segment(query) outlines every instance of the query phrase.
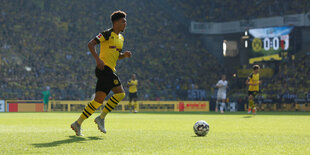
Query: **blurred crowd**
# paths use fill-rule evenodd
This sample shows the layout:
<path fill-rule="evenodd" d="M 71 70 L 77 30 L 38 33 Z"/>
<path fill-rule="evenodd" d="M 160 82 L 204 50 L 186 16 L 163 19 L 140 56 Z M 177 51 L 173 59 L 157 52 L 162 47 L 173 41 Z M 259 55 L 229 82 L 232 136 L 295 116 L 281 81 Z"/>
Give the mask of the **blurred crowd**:
<path fill-rule="evenodd" d="M 119 9 L 128 13 L 128 24 L 125 34 L 124 50 L 129 50 L 133 52 L 132 59 L 118 61 L 117 73 L 125 87 L 132 73 L 136 73 L 139 81 L 139 98 L 150 100 L 175 100 L 184 96 L 187 90 L 192 88 L 199 89 L 209 89 L 218 77 L 217 72 L 220 68 L 216 59 L 203 48 L 201 43 L 188 37 L 187 29 L 182 29 L 180 24 L 158 7 L 156 3 L 135 0 L 131 1 L 102 1 L 96 0 L 89 2 L 80 0 L 76 1 L 39 1 L 35 0 L 23 1 L 16 1 L 4 0 L 1 6 L 0 29 L 0 66 L 0 92 L 1 98 L 10 99 L 42 99 L 42 92 L 48 85 L 51 89 L 52 99 L 77 100 L 89 99 L 94 92 L 96 80 L 94 72 L 95 62 L 87 47 L 88 41 L 104 30 L 111 27 L 111 23 L 109 17 L 112 12 Z"/>
<path fill-rule="evenodd" d="M 262 92 L 262 97 L 265 98 L 272 98 L 281 102 L 289 102 L 294 100 L 295 99 L 305 99 L 309 98 L 308 95 L 310 92 L 310 54 L 307 54 L 300 57 L 295 60 L 286 61 L 279 64 L 276 69 L 278 70 L 278 71 L 272 79 L 268 80 L 266 80 L 266 84 L 264 84 L 264 88 Z"/>
<path fill-rule="evenodd" d="M 259 62 L 258 64 L 263 68 L 271 68 L 274 72 L 271 78 L 261 77 L 262 84 L 260 86 L 260 92 L 257 98 L 262 100 L 266 99 L 268 100 L 271 99 L 275 103 L 295 103 L 301 101 L 310 100 L 310 51 L 306 53 L 301 53 L 298 57 L 292 56 L 291 58 L 283 60 L 279 62 Z M 238 78 L 234 79 L 231 79 L 231 82 L 238 87 L 232 87 L 230 91 L 228 96 L 235 99 L 245 99 L 246 101 L 247 95 L 246 91 L 247 87 L 245 84 L 245 78 Z M 250 64 L 248 67 L 251 68 Z"/>
<path fill-rule="evenodd" d="M 51 1 L 45 0 L 3 0 L 0 7 L 0 98 L 9 99 L 42 99 L 42 91 L 49 85 L 53 99 L 68 100 L 88 100 L 95 91 L 96 78 L 94 72 L 96 63 L 87 47 L 87 43 L 99 33 L 111 27 L 109 16 L 114 10 L 124 10 L 127 14 L 127 28 L 124 34 L 125 40 L 123 50 L 132 50 L 133 58 L 118 61 L 117 72 L 126 90 L 126 84 L 132 73 L 136 73 L 139 81 L 139 98 L 146 100 L 169 100 L 188 99 L 188 90 L 214 90 L 214 85 L 225 70 L 214 56 L 207 51 L 197 37 L 190 34 L 183 24 L 171 17 L 172 12 L 163 11 L 159 5 L 153 1 L 125 0 L 114 1 L 100 0 L 85 1 L 81 0 L 69 1 L 55 0 Z M 204 0 L 200 1 L 176 1 L 166 0 L 176 8 L 181 10 L 187 18 L 199 21 L 215 21 L 236 20 L 245 18 L 269 16 L 301 12 L 310 5 L 301 5 L 305 0 L 288 1 L 280 5 L 273 5 L 283 2 L 262 0 L 255 3 L 244 0 L 244 5 L 240 5 L 235 1 Z M 278 74 L 275 78 L 282 79 L 275 82 L 282 82 L 287 80 L 286 76 L 292 77 L 305 78 L 304 75 L 289 75 L 291 70 L 300 70 L 297 66 L 306 64 L 295 64 L 295 68 L 283 63 L 280 68 L 288 74 Z M 265 86 L 268 90 L 276 89 L 272 84 Z M 290 92 L 290 84 L 286 88 Z M 248 10 L 247 6 L 254 6 Z M 303 83 L 294 83 L 298 85 L 303 85 Z M 236 6 L 242 8 L 236 10 Z"/>
<path fill-rule="evenodd" d="M 177 0 L 179 1 L 172 0 L 168 0 L 171 4 L 175 5 L 173 9 L 177 9 L 182 10 L 184 16 L 191 20 L 202 22 L 207 22 L 205 21 L 214 22 L 218 22 L 238 20 L 250 19 L 266 17 L 275 16 L 279 16 L 291 14 L 301 13 L 305 13 L 309 11 L 310 6 L 310 2 L 307 0 L 250 0 L 252 1 L 246 0 Z"/>

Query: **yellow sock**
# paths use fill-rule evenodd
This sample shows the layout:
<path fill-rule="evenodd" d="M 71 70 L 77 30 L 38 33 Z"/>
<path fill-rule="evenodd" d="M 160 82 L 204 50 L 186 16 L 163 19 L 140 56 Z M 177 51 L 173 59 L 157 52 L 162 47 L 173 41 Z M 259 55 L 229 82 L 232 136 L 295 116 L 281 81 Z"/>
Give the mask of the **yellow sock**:
<path fill-rule="evenodd" d="M 249 100 L 249 107 L 253 109 L 255 105 L 254 104 L 254 100 Z"/>
<path fill-rule="evenodd" d="M 114 94 L 108 101 L 105 105 L 103 110 L 100 116 L 101 119 L 102 117 L 102 119 L 106 117 L 104 116 L 108 115 L 106 114 L 112 111 L 117 105 L 125 96 L 125 93 L 117 93 L 119 94 Z"/>
<path fill-rule="evenodd" d="M 137 101 L 134 101 L 134 110 L 138 109 L 137 108 Z"/>
<path fill-rule="evenodd" d="M 132 101 L 129 101 L 128 107 L 130 111 L 132 106 Z"/>
<path fill-rule="evenodd" d="M 80 116 L 80 117 L 77 122 L 80 124 L 86 119 L 92 115 L 98 107 L 102 106 L 100 105 L 103 105 L 98 102 L 94 100 L 92 100 L 84 109 L 81 115 Z"/>

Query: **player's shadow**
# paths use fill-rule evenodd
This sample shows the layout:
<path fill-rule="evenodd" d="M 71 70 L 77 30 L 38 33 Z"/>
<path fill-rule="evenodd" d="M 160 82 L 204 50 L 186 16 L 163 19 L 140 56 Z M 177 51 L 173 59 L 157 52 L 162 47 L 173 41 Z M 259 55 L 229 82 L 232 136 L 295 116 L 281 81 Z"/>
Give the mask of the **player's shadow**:
<path fill-rule="evenodd" d="M 53 147 L 58 146 L 63 144 L 74 143 L 82 143 L 86 141 L 98 140 L 102 140 L 102 138 L 98 137 L 90 137 L 84 138 L 86 137 L 69 136 L 69 138 L 67 139 L 50 142 L 44 143 L 40 143 L 30 144 L 38 148 L 45 147 Z"/>
<path fill-rule="evenodd" d="M 243 116 L 245 117 L 241 117 L 244 118 L 252 118 L 252 116 Z"/>

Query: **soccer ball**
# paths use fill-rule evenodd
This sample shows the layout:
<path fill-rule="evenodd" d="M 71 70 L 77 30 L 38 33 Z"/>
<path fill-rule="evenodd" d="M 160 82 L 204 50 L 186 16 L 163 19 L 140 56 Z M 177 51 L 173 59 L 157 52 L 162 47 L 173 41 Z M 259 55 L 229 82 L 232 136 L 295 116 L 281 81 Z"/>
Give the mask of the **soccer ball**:
<path fill-rule="evenodd" d="M 196 122 L 193 127 L 194 131 L 197 136 L 203 136 L 207 135 L 209 131 L 209 127 L 208 123 L 203 120 L 200 120 Z"/>

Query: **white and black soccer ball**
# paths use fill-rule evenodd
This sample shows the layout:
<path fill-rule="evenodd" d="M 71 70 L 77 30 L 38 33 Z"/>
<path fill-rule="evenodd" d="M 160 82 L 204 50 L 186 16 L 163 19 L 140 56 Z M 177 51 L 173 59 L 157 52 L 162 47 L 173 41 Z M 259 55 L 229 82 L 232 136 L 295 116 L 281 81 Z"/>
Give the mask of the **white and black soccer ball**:
<path fill-rule="evenodd" d="M 208 134 L 209 130 L 209 126 L 207 122 L 203 120 L 200 120 L 196 122 L 193 127 L 194 131 L 197 136 L 204 136 Z"/>

